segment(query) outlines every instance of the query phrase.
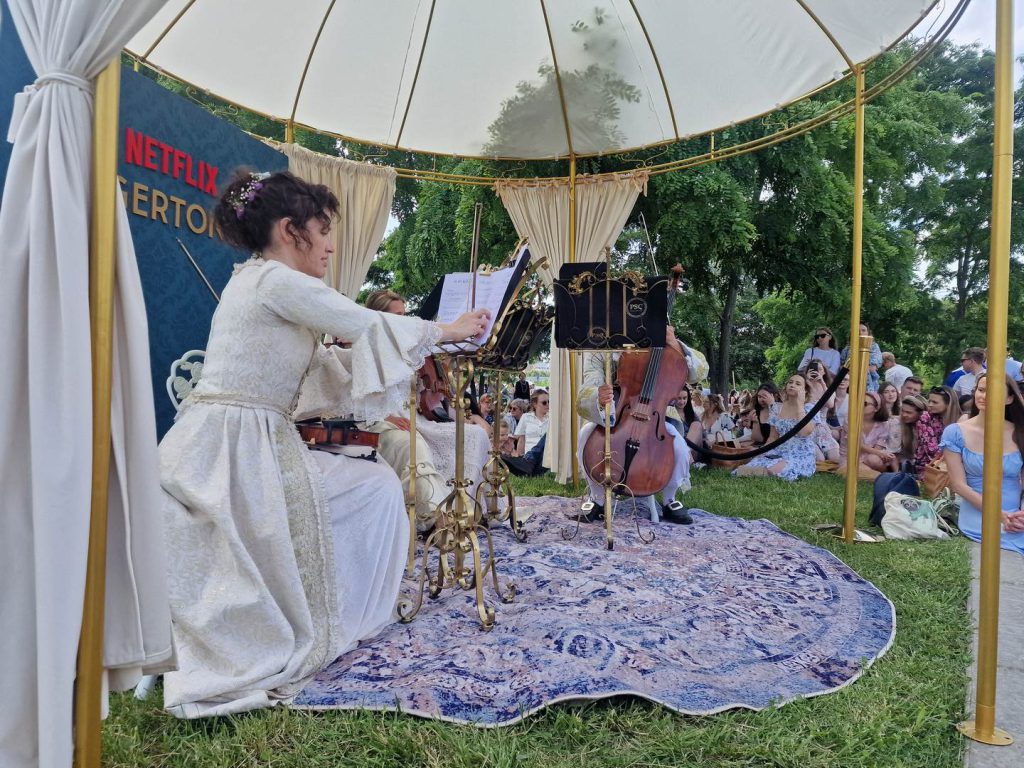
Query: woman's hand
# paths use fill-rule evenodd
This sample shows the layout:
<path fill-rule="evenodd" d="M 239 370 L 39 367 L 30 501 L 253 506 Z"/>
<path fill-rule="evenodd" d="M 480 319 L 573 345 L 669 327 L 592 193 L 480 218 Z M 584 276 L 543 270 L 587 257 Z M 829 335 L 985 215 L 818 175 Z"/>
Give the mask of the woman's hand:
<path fill-rule="evenodd" d="M 478 338 L 485 328 L 491 316 L 490 310 L 484 309 L 474 309 L 461 315 L 453 322 L 439 324 L 442 332 L 441 342 L 460 342 Z"/>
<path fill-rule="evenodd" d="M 1003 523 L 1003 527 L 1005 531 L 1012 533 L 1024 532 L 1024 511 L 1019 510 L 1008 512 L 1002 512 Z"/>
<path fill-rule="evenodd" d="M 408 418 L 397 416 L 389 416 L 384 419 L 400 430 L 405 431 L 410 431 L 410 422 Z"/>

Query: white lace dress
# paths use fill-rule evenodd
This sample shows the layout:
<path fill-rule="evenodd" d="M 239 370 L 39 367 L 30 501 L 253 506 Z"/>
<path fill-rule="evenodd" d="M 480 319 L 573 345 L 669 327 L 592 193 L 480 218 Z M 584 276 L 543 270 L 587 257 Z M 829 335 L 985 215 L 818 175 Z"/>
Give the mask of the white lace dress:
<path fill-rule="evenodd" d="M 203 377 L 160 446 L 173 630 L 180 670 L 165 677 L 165 706 L 176 716 L 193 717 L 233 713 L 290 700 L 317 671 L 392 620 L 409 542 L 402 489 L 394 472 L 383 464 L 306 450 L 293 426 L 293 416 L 316 413 L 376 420 L 398 409 L 406 399 L 409 378 L 441 335 L 438 325 L 364 309 L 316 280 L 278 262 L 253 259 L 236 272 L 225 289 L 212 324 Z M 324 349 L 316 341 L 321 332 L 355 340 L 350 350 Z"/>

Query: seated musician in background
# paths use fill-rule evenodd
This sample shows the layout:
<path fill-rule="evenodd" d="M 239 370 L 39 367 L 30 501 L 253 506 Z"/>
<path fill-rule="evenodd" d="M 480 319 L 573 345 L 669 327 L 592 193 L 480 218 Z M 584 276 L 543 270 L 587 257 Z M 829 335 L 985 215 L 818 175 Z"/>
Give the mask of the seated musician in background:
<path fill-rule="evenodd" d="M 604 352 L 585 353 L 581 387 L 577 399 L 577 412 L 586 422 L 580 429 L 577 452 L 578 459 L 583 466 L 583 448 L 597 424 L 604 424 L 604 404 L 611 404 L 612 427 L 616 413 L 615 392 L 619 354 L 613 354 L 611 369 L 612 384 L 605 384 Z M 690 472 L 691 454 L 683 436 L 671 422 L 666 422 L 665 429 L 674 439 L 675 465 L 668 483 L 662 490 L 662 519 L 669 522 L 688 525 L 694 522 L 686 508 L 675 498 L 680 488 L 684 493 L 690 489 Z M 686 358 L 688 367 L 688 382 L 680 382 L 680 389 L 685 383 L 697 384 L 708 374 L 708 364 L 701 353 L 676 339 L 673 328 L 669 325 L 666 335 L 666 346 L 675 344 L 679 346 Z M 594 508 L 588 513 L 581 513 L 580 519 L 586 522 L 593 522 L 604 517 L 604 488 L 584 471 Z"/>
<path fill-rule="evenodd" d="M 448 483 L 455 475 L 455 423 L 431 421 L 420 413 L 416 420 L 416 528 L 421 533 L 428 532 L 435 524 L 436 509 L 452 491 Z M 366 430 L 379 434 L 378 457 L 398 473 L 408 504 L 411 500 L 409 493 L 410 426 L 409 413 L 396 413 L 380 421 L 363 425 Z M 481 472 L 489 457 L 491 430 L 475 425 L 467 418 L 464 435 L 465 451 L 465 475 L 472 483 L 468 493 L 474 494 L 482 479 Z M 391 290 L 379 290 L 368 294 L 365 305 L 368 309 L 395 315 L 405 315 L 406 303 L 402 296 Z"/>

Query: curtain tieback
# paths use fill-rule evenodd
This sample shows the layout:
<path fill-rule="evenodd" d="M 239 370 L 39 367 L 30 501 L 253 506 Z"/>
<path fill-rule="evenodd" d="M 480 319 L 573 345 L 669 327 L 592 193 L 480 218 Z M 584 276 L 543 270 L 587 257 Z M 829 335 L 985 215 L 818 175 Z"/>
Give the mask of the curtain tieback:
<path fill-rule="evenodd" d="M 55 69 L 38 76 L 34 83 L 27 86 L 19 93 L 15 94 L 7 138 L 9 143 L 14 143 L 16 135 L 33 96 L 43 87 L 55 83 L 60 83 L 77 88 L 88 95 L 92 95 L 94 89 L 92 82 L 71 71 Z"/>

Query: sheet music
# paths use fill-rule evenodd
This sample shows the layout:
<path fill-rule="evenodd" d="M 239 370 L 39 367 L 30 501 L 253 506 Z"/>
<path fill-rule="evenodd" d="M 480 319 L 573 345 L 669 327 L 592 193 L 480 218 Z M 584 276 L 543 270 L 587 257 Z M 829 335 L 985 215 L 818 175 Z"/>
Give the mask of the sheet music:
<path fill-rule="evenodd" d="M 464 346 L 477 347 L 488 339 L 504 305 L 504 300 L 520 261 L 527 250 L 525 246 L 519 253 L 513 266 L 486 274 L 478 274 L 476 280 L 476 290 L 474 306 L 470 307 L 470 298 L 472 274 L 468 272 L 453 273 L 445 276 L 436 318 L 438 322 L 447 323 L 451 322 L 470 309 L 483 308 L 490 310 L 491 316 L 482 333 L 471 342 L 466 342 Z M 440 345 L 447 350 L 450 345 Z"/>

